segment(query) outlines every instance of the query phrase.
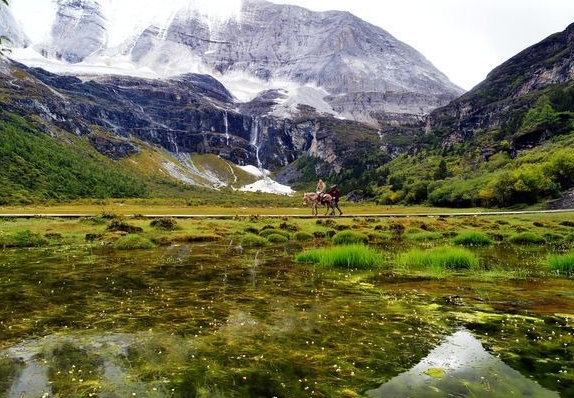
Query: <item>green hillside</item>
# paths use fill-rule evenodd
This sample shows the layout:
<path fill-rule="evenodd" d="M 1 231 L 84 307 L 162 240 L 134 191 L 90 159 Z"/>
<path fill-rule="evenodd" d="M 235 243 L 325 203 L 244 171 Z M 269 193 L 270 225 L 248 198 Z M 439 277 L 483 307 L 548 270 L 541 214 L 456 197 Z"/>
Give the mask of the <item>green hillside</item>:
<path fill-rule="evenodd" d="M 95 198 L 146 197 L 149 193 L 149 189 L 145 181 L 140 177 L 133 175 L 107 158 L 99 154 L 88 145 L 84 145 L 79 138 L 66 134 L 68 145 L 34 129 L 21 118 L 4 114 L 0 121 L 0 156 L 2 160 L 0 168 L 0 204 L 26 204 L 38 202 L 70 200 L 89 197 Z"/>
<path fill-rule="evenodd" d="M 439 129 L 428 132 L 425 144 L 413 146 L 413 150 L 394 159 L 385 165 L 367 173 L 370 184 L 364 188 L 366 193 L 382 204 L 400 203 L 455 207 L 506 207 L 521 204 L 533 204 L 559 196 L 561 192 L 574 187 L 574 86 L 554 86 L 537 93 L 537 99 L 533 101 L 534 105 L 507 116 L 512 122 L 492 129 L 476 131 L 473 136 L 463 142 L 445 147 L 443 138 L 450 133 L 449 129 Z M 517 142 L 522 146 L 516 150 Z"/>

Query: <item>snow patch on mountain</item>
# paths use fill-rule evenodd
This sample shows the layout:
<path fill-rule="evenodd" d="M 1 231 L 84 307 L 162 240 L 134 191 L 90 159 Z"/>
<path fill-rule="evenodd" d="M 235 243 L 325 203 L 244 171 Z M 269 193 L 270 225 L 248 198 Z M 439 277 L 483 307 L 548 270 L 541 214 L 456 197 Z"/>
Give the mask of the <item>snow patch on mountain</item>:
<path fill-rule="evenodd" d="M 238 16 L 241 10 L 242 0 L 227 0 L 223 3 L 216 0 L 170 0 L 159 3 L 155 0 L 94 0 L 93 3 L 99 5 L 107 21 L 106 25 L 108 38 L 107 47 L 114 47 L 139 34 L 145 29 L 150 26 L 166 27 L 178 12 L 185 9 L 195 11 L 200 15 L 206 17 L 212 21 L 226 20 Z M 50 38 L 52 25 L 55 20 L 59 5 L 65 3 L 67 0 L 34 0 L 32 7 L 29 0 L 10 0 L 10 9 L 23 28 L 25 33 L 33 43 L 40 43 Z"/>

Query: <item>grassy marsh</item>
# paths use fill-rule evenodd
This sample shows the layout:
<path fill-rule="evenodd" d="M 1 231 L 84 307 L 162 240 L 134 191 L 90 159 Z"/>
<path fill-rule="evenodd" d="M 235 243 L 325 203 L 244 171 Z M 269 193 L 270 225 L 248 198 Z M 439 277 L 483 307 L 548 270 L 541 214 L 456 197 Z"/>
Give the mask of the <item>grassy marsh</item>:
<path fill-rule="evenodd" d="M 434 348 L 460 328 L 467 330 L 490 352 L 528 378 L 565 397 L 574 392 L 574 357 L 573 346 L 574 285 L 569 273 L 555 271 L 548 259 L 567 255 L 573 250 L 574 214 L 434 217 L 375 217 L 371 216 L 302 218 L 253 216 L 221 218 L 149 218 L 105 212 L 79 219 L 42 218 L 0 219 L 0 351 L 6 360 L 0 363 L 0 372 L 11 380 L 0 387 L 17 391 L 30 367 L 46 369 L 46 379 L 36 387 L 64 396 L 225 397 L 358 397 L 416 366 Z M 415 266 L 445 253 L 464 253 L 456 258 L 471 259 L 462 266 Z M 479 232 L 491 240 L 489 245 L 454 245 L 453 238 Z M 555 237 L 537 245 L 510 239 L 524 232 Z M 117 245 L 125 239 L 154 243 L 154 248 L 119 250 Z M 476 397 L 488 393 L 480 378 L 466 385 Z M 337 245 L 338 238 L 358 235 L 365 244 Z M 450 376 L 449 369 L 435 366 L 428 372 Z"/>

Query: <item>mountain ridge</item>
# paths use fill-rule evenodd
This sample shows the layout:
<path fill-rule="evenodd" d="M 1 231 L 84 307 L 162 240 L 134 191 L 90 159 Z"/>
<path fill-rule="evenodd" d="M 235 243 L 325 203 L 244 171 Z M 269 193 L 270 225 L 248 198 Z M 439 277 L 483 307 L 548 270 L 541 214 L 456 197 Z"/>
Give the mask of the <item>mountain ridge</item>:
<path fill-rule="evenodd" d="M 396 39 L 383 29 L 367 23 L 347 12 L 335 11 L 315 12 L 296 6 L 275 4 L 261 0 L 245 0 L 236 16 L 226 19 L 210 20 L 193 8 L 171 15 L 163 25 L 153 24 L 138 32 L 132 32 L 116 47 L 106 47 L 106 25 L 111 19 L 106 16 L 102 0 L 93 0 L 81 2 L 59 0 L 50 41 L 30 45 L 43 56 L 36 65 L 51 69 L 46 60 L 62 60 L 58 67 L 68 67 L 68 73 L 78 66 L 124 64 L 132 70 L 154 70 L 158 76 L 188 73 L 207 73 L 218 79 L 232 91 L 238 93 L 249 84 L 260 87 L 257 91 L 280 90 L 283 98 L 298 102 L 297 89 L 303 87 L 316 92 L 327 105 L 320 111 L 342 117 L 370 122 L 374 125 L 386 123 L 388 119 L 407 117 L 418 119 L 436 107 L 445 104 L 463 92 L 416 50 Z M 287 117 L 296 112 L 296 106 L 283 106 L 284 100 L 276 100 L 274 115 Z M 34 67 L 34 61 L 20 51 L 14 51 L 13 58 Z M 258 94 L 252 93 L 246 100 L 252 100 Z M 356 101 L 359 92 L 364 101 Z"/>

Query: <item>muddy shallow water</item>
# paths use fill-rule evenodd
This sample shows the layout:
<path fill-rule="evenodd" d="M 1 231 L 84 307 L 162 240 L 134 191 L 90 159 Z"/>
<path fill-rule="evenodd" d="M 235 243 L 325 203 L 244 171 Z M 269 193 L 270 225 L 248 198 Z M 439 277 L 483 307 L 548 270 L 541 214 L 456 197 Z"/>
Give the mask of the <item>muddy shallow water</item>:
<path fill-rule="evenodd" d="M 389 271 L 328 270 L 293 261 L 293 253 L 300 249 L 293 246 L 243 250 L 213 243 L 162 247 L 146 251 L 120 251 L 92 248 L 64 248 L 5 250 L 0 253 L 0 397 L 359 397 L 574 397 L 574 352 L 573 345 L 574 281 L 566 277 L 532 276 L 516 280 L 471 278 L 463 272 L 443 279 L 399 276 Z M 487 263 L 504 263 L 498 249 L 481 253 Z M 531 257 L 514 253 L 511 268 Z"/>

